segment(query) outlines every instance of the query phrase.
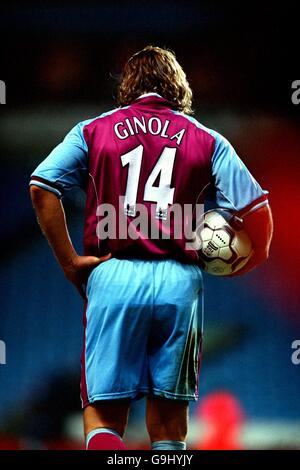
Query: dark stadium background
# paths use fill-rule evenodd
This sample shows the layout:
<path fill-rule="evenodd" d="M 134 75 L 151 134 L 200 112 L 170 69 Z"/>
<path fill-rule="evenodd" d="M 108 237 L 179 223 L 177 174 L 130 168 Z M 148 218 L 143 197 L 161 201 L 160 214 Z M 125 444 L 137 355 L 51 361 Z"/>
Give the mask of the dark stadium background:
<path fill-rule="evenodd" d="M 28 179 L 34 168 L 77 122 L 114 107 L 113 92 L 123 63 L 132 53 L 150 43 L 174 49 L 194 89 L 196 117 L 204 124 L 221 132 L 230 140 L 255 176 L 270 193 L 270 202 L 274 213 L 275 233 L 269 260 L 255 271 L 242 277 L 228 280 L 205 275 L 205 344 L 200 380 L 200 402 L 191 406 L 189 448 L 300 448 L 300 366 L 292 363 L 292 342 L 300 337 L 299 292 L 299 203 L 300 107 L 291 102 L 291 83 L 300 77 L 297 65 L 298 15 L 292 3 L 281 5 L 245 2 L 239 7 L 229 2 L 194 2 L 188 1 L 124 2 L 50 2 L 1 5 L 1 50 L 0 79 L 6 82 L 8 103 L 0 108 L 1 200 L 0 339 L 6 343 L 7 365 L 0 365 L 0 449 L 17 448 L 82 448 L 79 392 L 79 363 L 82 339 L 82 304 L 74 289 L 65 280 L 37 226 L 28 194 Z M 148 444 L 143 422 L 143 401 L 133 406 L 126 441 L 129 448 L 147 448 Z M 72 236 L 79 249 L 81 245 L 83 195 L 76 192 L 65 201 Z"/>

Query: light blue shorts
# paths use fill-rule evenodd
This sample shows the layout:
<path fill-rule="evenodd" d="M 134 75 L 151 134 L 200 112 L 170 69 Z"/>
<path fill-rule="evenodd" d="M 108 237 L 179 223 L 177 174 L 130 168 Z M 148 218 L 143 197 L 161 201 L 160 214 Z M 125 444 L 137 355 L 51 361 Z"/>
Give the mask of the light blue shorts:
<path fill-rule="evenodd" d="M 113 258 L 94 269 L 89 277 L 87 287 L 87 305 L 85 313 L 85 337 L 82 358 L 81 398 L 83 407 L 100 400 L 119 399 L 137 399 L 150 394 L 172 399 L 187 400 L 197 400 L 198 396 L 197 386 L 201 352 L 203 296 L 202 277 L 200 269 L 194 265 L 182 264 L 174 260 L 122 260 Z"/>

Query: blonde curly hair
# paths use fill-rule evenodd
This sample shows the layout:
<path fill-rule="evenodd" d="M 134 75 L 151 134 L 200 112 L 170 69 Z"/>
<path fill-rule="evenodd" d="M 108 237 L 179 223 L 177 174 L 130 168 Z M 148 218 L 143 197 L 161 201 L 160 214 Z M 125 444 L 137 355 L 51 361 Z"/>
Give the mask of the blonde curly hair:
<path fill-rule="evenodd" d="M 130 104 L 142 94 L 152 92 L 156 92 L 173 104 L 174 108 L 181 112 L 188 114 L 192 114 L 192 91 L 182 68 L 176 59 L 175 55 L 172 51 L 158 47 L 152 46 L 148 46 L 143 49 L 132 56 L 125 65 L 122 74 L 116 97 L 119 106 L 125 106 Z"/>

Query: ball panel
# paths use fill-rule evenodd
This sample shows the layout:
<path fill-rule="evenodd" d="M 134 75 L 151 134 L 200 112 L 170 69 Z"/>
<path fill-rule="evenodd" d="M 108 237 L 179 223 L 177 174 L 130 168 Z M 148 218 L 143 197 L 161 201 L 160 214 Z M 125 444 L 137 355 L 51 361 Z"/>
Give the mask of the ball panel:
<path fill-rule="evenodd" d="M 202 241 L 206 241 L 211 240 L 213 235 L 213 231 L 212 229 L 208 227 L 204 227 L 204 229 L 199 233 L 201 233 L 201 237 Z"/>
<path fill-rule="evenodd" d="M 205 224 L 214 230 L 215 229 L 221 229 L 224 225 L 228 224 L 227 223 L 225 219 L 220 213 L 215 211 L 210 211 L 212 212 L 208 212 L 206 216 L 205 214 Z"/>
<path fill-rule="evenodd" d="M 206 273 L 207 272 L 214 275 L 218 275 L 222 276 L 230 274 L 232 272 L 231 265 L 226 263 L 220 259 L 215 259 L 206 264 L 205 269 Z"/>
<path fill-rule="evenodd" d="M 237 232 L 232 242 L 232 246 L 235 251 L 242 257 L 247 257 L 250 253 L 252 249 L 252 245 L 250 240 L 247 234 L 244 230 L 240 230 L 242 231 Z"/>
<path fill-rule="evenodd" d="M 222 247 L 231 245 L 230 244 L 231 238 L 230 234 L 225 231 L 224 228 L 223 229 L 219 229 L 214 231 L 212 237 L 212 241 L 221 248 Z"/>
<path fill-rule="evenodd" d="M 232 272 L 236 272 L 238 271 L 245 266 L 248 261 L 251 258 L 253 251 L 252 249 L 250 253 L 248 256 L 244 257 L 238 257 L 236 261 L 232 264 Z"/>
<path fill-rule="evenodd" d="M 219 253 L 219 257 L 222 259 L 227 261 L 232 259 L 233 257 L 233 260 L 236 259 L 236 254 L 232 252 L 231 247 L 229 246 L 225 247 L 220 248 Z"/>

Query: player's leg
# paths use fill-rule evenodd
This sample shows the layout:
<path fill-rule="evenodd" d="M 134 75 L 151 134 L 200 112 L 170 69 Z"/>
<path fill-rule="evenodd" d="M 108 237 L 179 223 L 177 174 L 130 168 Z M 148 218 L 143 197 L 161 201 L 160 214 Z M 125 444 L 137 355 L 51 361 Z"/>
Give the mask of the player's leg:
<path fill-rule="evenodd" d="M 141 396 L 149 391 L 148 381 L 146 347 L 148 335 L 150 329 L 152 306 L 152 292 L 148 284 L 150 283 L 148 270 L 143 268 L 144 262 L 112 259 L 96 267 L 88 279 L 87 290 L 87 305 L 85 317 L 85 334 L 82 361 L 81 394 L 83 408 L 85 408 L 84 417 L 88 444 L 88 448 L 95 447 L 104 436 L 100 435 L 105 428 L 122 436 L 126 423 L 129 403 L 131 399 Z M 98 437 L 94 438 L 95 433 Z"/>
<path fill-rule="evenodd" d="M 147 398 L 147 403 L 146 418 L 147 428 L 150 438 L 153 450 L 176 450 L 174 449 L 185 450 L 185 441 L 187 433 L 188 423 L 188 401 L 184 400 L 173 400 L 160 397 L 151 396 Z"/>
<path fill-rule="evenodd" d="M 151 331 L 148 343 L 149 372 L 152 395 L 163 398 L 149 398 L 148 402 L 147 419 L 148 427 L 153 449 L 169 450 L 174 449 L 185 449 L 185 440 L 187 429 L 188 400 L 197 400 L 198 396 L 197 386 L 200 363 L 200 355 L 202 339 L 202 302 L 203 298 L 202 277 L 200 269 L 193 265 L 185 265 L 173 260 L 167 260 L 163 262 L 158 262 L 155 271 L 155 283 L 154 310 Z"/>
<path fill-rule="evenodd" d="M 88 406 L 84 410 L 84 430 L 86 441 L 86 446 L 87 450 L 124 450 L 125 448 L 122 438 L 126 428 L 130 403 L 129 400 L 104 400 Z"/>

